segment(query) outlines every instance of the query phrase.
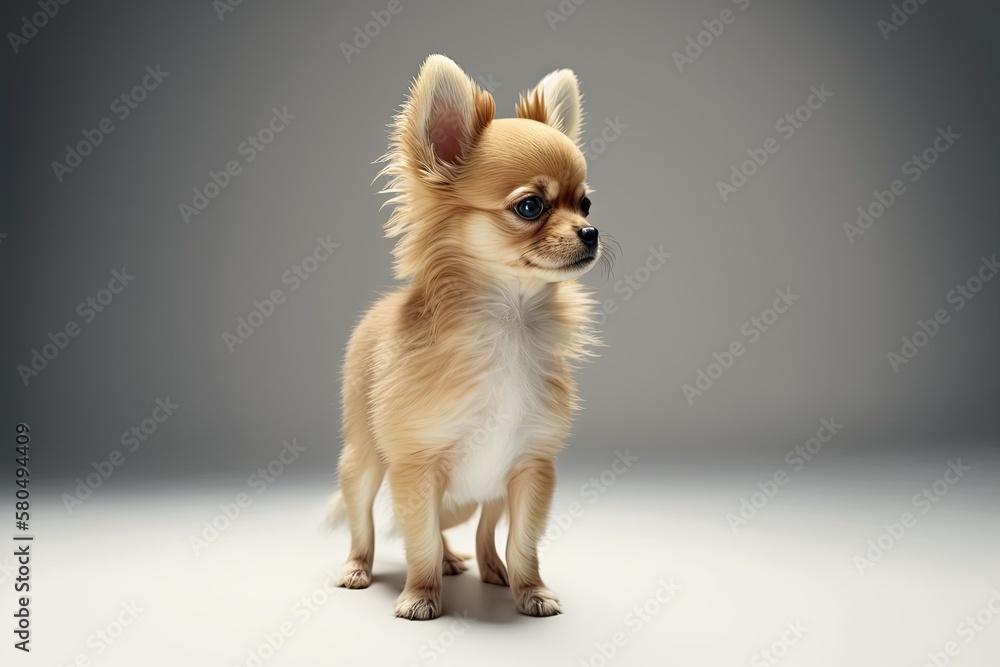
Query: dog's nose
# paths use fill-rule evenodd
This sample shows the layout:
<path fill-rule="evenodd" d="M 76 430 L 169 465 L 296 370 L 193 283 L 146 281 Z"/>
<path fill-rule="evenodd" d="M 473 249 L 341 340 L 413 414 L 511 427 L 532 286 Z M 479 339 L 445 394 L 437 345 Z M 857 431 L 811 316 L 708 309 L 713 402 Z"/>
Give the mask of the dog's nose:
<path fill-rule="evenodd" d="M 590 248 L 592 248 L 596 246 L 598 242 L 599 234 L 597 229 L 591 226 L 580 228 L 578 234 L 583 243 Z"/>

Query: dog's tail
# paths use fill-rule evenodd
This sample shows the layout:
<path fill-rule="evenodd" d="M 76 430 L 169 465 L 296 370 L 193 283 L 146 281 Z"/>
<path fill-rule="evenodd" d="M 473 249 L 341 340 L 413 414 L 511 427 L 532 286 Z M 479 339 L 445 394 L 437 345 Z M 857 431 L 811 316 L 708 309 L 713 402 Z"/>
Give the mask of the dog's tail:
<path fill-rule="evenodd" d="M 401 529 L 393 511 L 391 495 L 387 482 L 383 481 L 376 498 L 374 506 L 374 513 L 376 517 L 376 524 L 381 527 L 380 534 L 387 538 L 393 538 L 402 537 Z M 342 491 L 337 491 L 330 498 L 326 506 L 320 528 L 323 532 L 332 533 L 347 524 L 347 508 Z"/>
<path fill-rule="evenodd" d="M 322 524 L 322 528 L 327 532 L 332 532 L 340 527 L 346 522 L 347 514 L 342 492 L 338 491 L 332 495 L 327 504 Z"/>
<path fill-rule="evenodd" d="M 381 533 L 387 538 L 397 538 L 402 536 L 401 527 L 393 510 L 391 493 L 387 481 L 383 481 L 376 498 L 375 507 L 375 513 L 379 520 L 375 522 L 382 527 Z M 326 507 L 321 527 L 326 532 L 332 532 L 343 526 L 347 521 L 347 509 L 342 492 L 338 491 L 331 496 Z M 447 529 L 461 524 L 469 520 L 478 508 L 476 503 L 461 505 L 453 505 L 446 502 L 441 509 L 440 521 L 442 529 Z"/>

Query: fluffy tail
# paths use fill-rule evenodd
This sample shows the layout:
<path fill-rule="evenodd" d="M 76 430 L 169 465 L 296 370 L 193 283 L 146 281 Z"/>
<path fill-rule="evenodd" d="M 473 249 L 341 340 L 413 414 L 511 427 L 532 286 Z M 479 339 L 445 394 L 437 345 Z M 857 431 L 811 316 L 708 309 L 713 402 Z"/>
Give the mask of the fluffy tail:
<path fill-rule="evenodd" d="M 392 508 L 392 497 L 387 482 L 383 481 L 376 499 L 375 507 L 376 525 L 382 527 L 381 534 L 387 538 L 394 538 L 401 537 L 401 528 Z M 338 491 L 331 496 L 327 504 L 322 523 L 322 527 L 325 532 L 332 532 L 342 527 L 347 521 L 347 511 L 342 492 Z M 476 503 L 465 505 L 455 506 L 446 502 L 441 509 L 440 521 L 442 529 L 447 529 L 463 523 L 470 519 L 478 508 Z"/>
<path fill-rule="evenodd" d="M 391 493 L 388 488 L 388 483 L 384 480 L 377 494 L 374 509 L 376 526 L 382 526 L 384 537 L 400 537 L 401 533 L 392 508 Z M 324 532 L 331 533 L 347 525 L 347 507 L 341 491 L 337 491 L 330 498 L 326 506 L 320 528 Z"/>
<path fill-rule="evenodd" d="M 344 502 L 342 493 L 339 491 L 332 495 L 327 504 L 322 524 L 323 529 L 327 532 L 332 532 L 346 523 L 347 516 L 346 507 Z"/>
<path fill-rule="evenodd" d="M 401 532 L 392 507 L 391 493 L 387 483 L 384 479 L 377 494 L 374 508 L 375 520 L 376 525 L 382 527 L 382 533 L 386 538 L 401 537 Z M 341 491 L 337 491 L 330 498 L 326 506 L 320 529 L 329 534 L 347 525 L 347 508 Z"/>

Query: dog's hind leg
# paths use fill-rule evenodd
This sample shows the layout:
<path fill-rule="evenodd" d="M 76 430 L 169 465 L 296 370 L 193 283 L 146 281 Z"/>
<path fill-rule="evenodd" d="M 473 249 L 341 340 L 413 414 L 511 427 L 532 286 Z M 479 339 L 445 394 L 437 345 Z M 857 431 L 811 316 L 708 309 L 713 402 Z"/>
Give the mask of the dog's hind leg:
<path fill-rule="evenodd" d="M 471 518 L 477 508 L 477 504 L 472 503 L 456 507 L 443 506 L 441 512 L 441 531 L 462 524 Z M 443 574 L 447 576 L 460 574 L 468 569 L 464 561 L 472 557 L 451 551 L 442 532 L 443 556 Z"/>
<path fill-rule="evenodd" d="M 503 514 L 505 509 L 505 499 L 499 499 L 484 504 L 477 531 L 476 546 L 476 555 L 482 581 L 495 585 L 508 586 L 508 576 L 506 568 L 496 549 L 495 536 L 496 525 Z"/>

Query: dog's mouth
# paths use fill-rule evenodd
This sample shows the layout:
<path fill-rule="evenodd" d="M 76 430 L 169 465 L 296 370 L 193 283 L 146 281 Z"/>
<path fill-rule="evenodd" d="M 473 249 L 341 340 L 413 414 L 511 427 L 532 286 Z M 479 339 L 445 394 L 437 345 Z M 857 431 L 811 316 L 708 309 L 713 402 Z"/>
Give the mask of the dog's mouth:
<path fill-rule="evenodd" d="M 541 270 L 562 272 L 582 269 L 595 262 L 598 256 L 598 252 L 588 252 L 581 256 L 566 263 L 558 265 L 543 265 L 526 257 L 524 261 L 528 266 Z"/>
<path fill-rule="evenodd" d="M 597 253 L 590 253 L 575 261 L 561 267 L 561 270 L 572 270 L 582 268 L 591 264 L 597 259 Z"/>

